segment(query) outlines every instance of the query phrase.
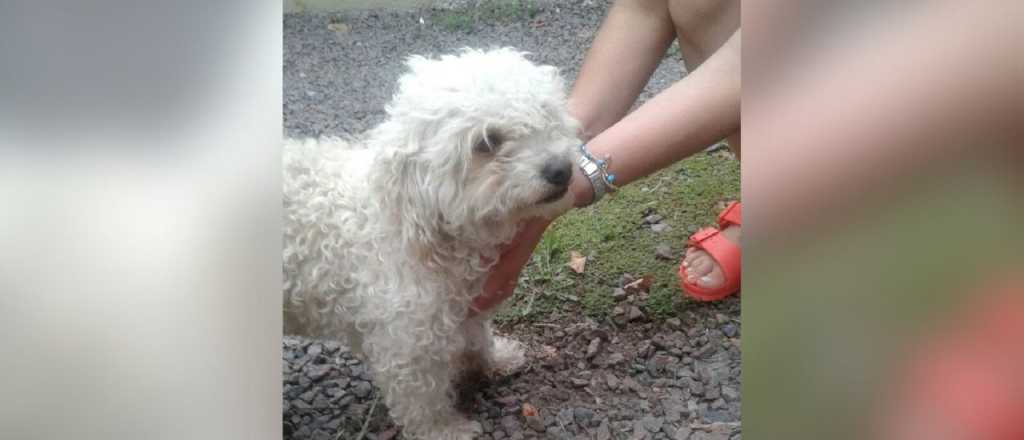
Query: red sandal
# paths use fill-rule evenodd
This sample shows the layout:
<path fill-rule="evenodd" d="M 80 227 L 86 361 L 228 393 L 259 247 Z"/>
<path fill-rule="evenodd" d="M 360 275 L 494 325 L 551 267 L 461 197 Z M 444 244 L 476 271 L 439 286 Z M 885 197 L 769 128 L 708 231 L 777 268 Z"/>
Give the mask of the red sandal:
<path fill-rule="evenodd" d="M 722 286 L 712 289 L 702 287 L 695 283 L 687 282 L 686 267 L 681 264 L 678 271 L 681 287 L 686 294 L 698 300 L 705 301 L 719 300 L 739 291 L 741 274 L 741 254 L 740 249 L 737 245 L 721 235 L 721 231 L 732 225 L 741 225 L 741 203 L 732 201 L 718 216 L 718 222 L 719 228 L 703 228 L 691 236 L 688 241 L 688 245 L 705 251 L 717 262 L 724 275 L 724 282 Z"/>

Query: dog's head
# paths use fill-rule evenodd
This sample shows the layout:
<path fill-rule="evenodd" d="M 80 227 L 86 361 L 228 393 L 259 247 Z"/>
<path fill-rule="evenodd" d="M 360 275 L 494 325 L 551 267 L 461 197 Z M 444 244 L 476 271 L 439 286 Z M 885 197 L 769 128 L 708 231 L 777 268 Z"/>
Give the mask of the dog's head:
<path fill-rule="evenodd" d="M 375 130 L 375 139 L 387 139 L 381 145 L 390 164 L 395 191 L 403 191 L 409 199 L 407 208 L 424 217 L 434 216 L 450 230 L 464 234 L 485 229 L 484 225 L 512 225 L 528 217 L 557 215 L 571 207 L 572 200 L 567 188 L 575 165 L 578 123 L 567 113 L 565 83 L 556 68 L 534 64 L 512 48 L 487 51 L 465 50 L 456 55 L 432 59 L 415 56 L 407 61 L 409 71 L 400 78 L 397 92 L 388 107 L 389 119 Z"/>

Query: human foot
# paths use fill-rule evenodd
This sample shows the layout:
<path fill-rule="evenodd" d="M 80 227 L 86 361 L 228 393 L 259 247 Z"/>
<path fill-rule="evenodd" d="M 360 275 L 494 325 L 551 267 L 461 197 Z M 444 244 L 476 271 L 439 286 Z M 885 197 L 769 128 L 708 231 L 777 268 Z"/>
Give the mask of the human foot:
<path fill-rule="evenodd" d="M 716 289 L 724 285 L 725 281 L 725 276 L 718 262 L 706 251 L 693 247 L 688 247 L 685 254 L 682 264 L 686 269 L 687 277 L 685 281 L 706 289 Z M 740 248 L 741 227 L 738 225 L 732 225 L 721 231 L 722 236 Z"/>

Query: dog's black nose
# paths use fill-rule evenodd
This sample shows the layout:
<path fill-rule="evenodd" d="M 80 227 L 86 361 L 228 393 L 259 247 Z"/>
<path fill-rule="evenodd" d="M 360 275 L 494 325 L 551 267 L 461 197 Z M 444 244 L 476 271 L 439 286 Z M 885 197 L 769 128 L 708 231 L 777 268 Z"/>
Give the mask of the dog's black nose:
<path fill-rule="evenodd" d="M 561 186 L 567 185 L 572 175 L 572 163 L 569 161 L 553 161 L 547 163 L 541 171 L 541 175 L 552 185 Z"/>

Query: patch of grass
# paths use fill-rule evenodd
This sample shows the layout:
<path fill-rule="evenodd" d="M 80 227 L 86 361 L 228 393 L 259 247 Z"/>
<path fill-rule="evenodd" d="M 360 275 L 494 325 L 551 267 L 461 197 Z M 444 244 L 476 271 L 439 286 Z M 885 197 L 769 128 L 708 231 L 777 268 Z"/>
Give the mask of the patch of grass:
<path fill-rule="evenodd" d="M 593 318 L 610 318 L 615 303 L 610 296 L 623 273 L 653 276 L 653 281 L 648 297 L 642 306 L 649 317 L 663 318 L 677 314 L 690 301 L 682 298 L 676 274 L 679 261 L 656 258 L 654 248 L 660 244 L 667 244 L 681 257 L 687 237 L 701 227 L 713 225 L 722 202 L 739 199 L 740 190 L 740 164 L 723 150 L 699 154 L 624 188 L 595 206 L 571 212 L 557 220 L 546 233 L 521 278 L 517 293 L 497 314 L 497 321 L 551 319 L 580 310 Z M 647 209 L 662 216 L 672 229 L 659 234 L 640 226 Z M 585 272 L 577 275 L 566 266 L 571 250 L 588 256 Z"/>
<path fill-rule="evenodd" d="M 495 0 L 482 2 L 477 9 L 480 19 L 484 20 L 503 21 L 509 21 L 528 20 L 533 18 L 539 12 L 539 8 L 535 0 L 509 0 L 505 1 Z"/>
<path fill-rule="evenodd" d="M 681 54 L 678 40 L 675 40 L 670 46 L 667 50 L 665 54 L 665 58 L 672 58 L 679 59 L 681 58 Z"/>
<path fill-rule="evenodd" d="M 451 32 L 467 32 L 473 28 L 475 21 L 472 16 L 464 12 L 451 11 L 441 14 L 436 20 L 442 27 Z"/>
<path fill-rule="evenodd" d="M 476 7 L 463 9 L 443 11 L 435 14 L 432 20 L 450 32 L 469 32 L 478 24 L 490 22 L 510 22 L 530 20 L 540 12 L 536 0 L 489 0 L 480 2 Z"/>

